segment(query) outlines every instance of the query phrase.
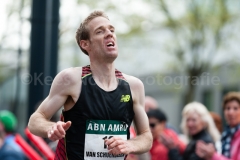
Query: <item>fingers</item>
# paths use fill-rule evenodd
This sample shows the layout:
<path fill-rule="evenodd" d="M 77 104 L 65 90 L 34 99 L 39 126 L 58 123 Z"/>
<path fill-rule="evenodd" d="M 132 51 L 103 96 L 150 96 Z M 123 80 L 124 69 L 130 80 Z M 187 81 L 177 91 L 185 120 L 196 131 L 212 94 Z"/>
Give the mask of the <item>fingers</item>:
<path fill-rule="evenodd" d="M 197 155 L 201 158 L 205 157 L 204 156 L 204 152 L 199 148 L 196 148 L 196 151 L 195 151 Z"/>
<path fill-rule="evenodd" d="M 109 139 L 105 139 L 105 143 L 108 147 L 113 146 L 111 147 L 115 147 L 114 143 L 115 144 L 114 142 L 118 140 L 122 140 L 121 139 L 120 137 L 112 137 Z"/>
<path fill-rule="evenodd" d="M 65 123 L 66 122 L 62 122 L 60 121 L 56 123 L 52 126 L 52 127 L 48 132 L 48 138 L 53 141 L 54 141 L 64 138 L 66 133 L 65 131 L 71 126 L 71 122 L 69 121 Z"/>
<path fill-rule="evenodd" d="M 170 138 L 163 134 L 160 135 L 160 140 L 164 143 L 168 144 L 172 142 L 172 140 Z"/>
<path fill-rule="evenodd" d="M 207 144 L 206 143 L 202 141 L 198 141 L 196 145 L 196 151 L 195 151 L 197 155 L 201 158 L 205 158 L 205 152 L 206 154 L 205 149 L 207 148 Z"/>
<path fill-rule="evenodd" d="M 71 125 L 71 121 L 67 121 L 63 126 L 64 130 L 67 131 Z"/>
<path fill-rule="evenodd" d="M 119 146 L 114 148 L 110 150 L 109 149 L 109 153 L 114 155 L 125 154 L 129 154 L 125 152 L 127 151 L 125 151 L 123 146 Z"/>
<path fill-rule="evenodd" d="M 123 138 L 118 137 L 114 137 L 110 139 L 106 139 L 105 142 L 105 143 L 108 147 L 109 153 L 116 155 L 121 154 L 129 154 L 130 150 L 128 148 L 127 141 L 122 139 Z"/>
<path fill-rule="evenodd" d="M 116 138 L 112 138 L 112 140 L 109 144 L 109 142 L 105 144 L 108 145 L 108 149 L 110 150 L 114 148 L 119 146 L 120 145 L 124 144 L 124 141 L 121 139 Z"/>
<path fill-rule="evenodd" d="M 196 149 L 195 151 L 197 155 L 201 158 L 206 158 L 204 159 L 210 158 L 212 157 L 215 151 L 215 148 L 213 144 L 212 143 L 208 143 L 208 144 L 202 141 L 198 141 L 196 145 Z"/>
<path fill-rule="evenodd" d="M 196 151 L 196 154 L 201 158 L 205 158 L 205 156 L 204 152 L 198 151 Z"/>
<path fill-rule="evenodd" d="M 204 146 L 203 147 L 208 144 L 201 140 L 198 140 L 196 145 L 200 147 Z"/>
<path fill-rule="evenodd" d="M 166 147 L 171 149 L 176 147 L 176 145 L 172 139 L 168 136 L 164 134 L 161 134 L 160 136 L 160 140 Z"/>

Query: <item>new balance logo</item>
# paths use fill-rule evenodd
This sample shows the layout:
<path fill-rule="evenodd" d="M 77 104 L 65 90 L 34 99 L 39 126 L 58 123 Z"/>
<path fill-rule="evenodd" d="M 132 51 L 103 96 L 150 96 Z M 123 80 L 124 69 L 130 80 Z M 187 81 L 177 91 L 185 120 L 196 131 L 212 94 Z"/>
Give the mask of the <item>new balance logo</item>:
<path fill-rule="evenodd" d="M 128 102 L 130 99 L 130 95 L 122 95 L 120 102 Z"/>

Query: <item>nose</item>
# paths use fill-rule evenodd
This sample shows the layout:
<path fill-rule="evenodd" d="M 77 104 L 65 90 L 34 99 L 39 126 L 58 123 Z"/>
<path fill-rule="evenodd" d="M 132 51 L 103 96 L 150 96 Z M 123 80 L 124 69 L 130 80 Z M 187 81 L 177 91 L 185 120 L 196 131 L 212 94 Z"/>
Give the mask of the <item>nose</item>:
<path fill-rule="evenodd" d="M 234 112 L 234 109 L 229 109 L 229 114 L 234 114 L 235 110 Z"/>
<path fill-rule="evenodd" d="M 192 121 L 188 121 L 187 124 L 188 129 L 189 128 L 193 127 L 193 125 L 194 125 Z"/>
<path fill-rule="evenodd" d="M 106 33 L 105 36 L 105 38 L 113 37 L 113 32 L 109 29 L 107 29 L 105 33 Z"/>

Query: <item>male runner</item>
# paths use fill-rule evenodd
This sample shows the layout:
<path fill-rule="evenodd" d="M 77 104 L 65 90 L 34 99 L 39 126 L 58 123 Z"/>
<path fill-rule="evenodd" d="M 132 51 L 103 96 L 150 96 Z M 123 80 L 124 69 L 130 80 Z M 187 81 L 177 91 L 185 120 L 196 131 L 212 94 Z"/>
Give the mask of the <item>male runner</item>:
<path fill-rule="evenodd" d="M 142 82 L 138 79 L 132 76 L 126 75 L 115 69 L 114 62 L 118 55 L 118 47 L 115 33 L 115 29 L 105 14 L 100 11 L 94 11 L 82 22 L 76 33 L 76 40 L 82 51 L 89 56 L 90 62 L 90 66 L 72 68 L 66 69 L 62 71 L 55 77 L 48 97 L 44 100 L 36 111 L 30 117 L 28 126 L 31 132 L 37 136 L 46 137 L 53 141 L 59 140 L 55 159 L 64 159 L 75 160 L 83 159 L 94 160 L 117 159 L 122 160 L 129 154 L 138 154 L 146 152 L 151 148 L 152 142 L 152 136 L 149 127 L 148 119 L 144 109 L 144 87 Z M 63 106 L 62 121 L 54 122 L 50 122 L 50 118 Z M 129 129 L 133 120 L 138 135 L 134 138 L 130 140 Z"/>

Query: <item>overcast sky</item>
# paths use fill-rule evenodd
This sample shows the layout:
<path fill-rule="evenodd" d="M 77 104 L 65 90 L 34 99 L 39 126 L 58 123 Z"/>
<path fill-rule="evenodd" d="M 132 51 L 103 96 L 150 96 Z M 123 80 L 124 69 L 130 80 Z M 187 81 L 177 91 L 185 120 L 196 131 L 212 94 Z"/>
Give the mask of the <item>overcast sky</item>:
<path fill-rule="evenodd" d="M 126 23 L 123 19 L 123 15 L 127 16 L 133 14 L 139 14 L 146 18 L 146 20 L 138 25 L 146 29 L 145 36 L 139 35 L 123 39 L 118 39 L 119 45 L 119 56 L 116 62 L 116 67 L 124 72 L 138 76 L 145 75 L 154 72 L 167 72 L 171 70 L 171 65 L 175 64 L 173 59 L 165 49 L 164 43 L 169 35 L 163 30 L 161 31 L 151 30 L 153 27 L 149 21 L 156 21 L 160 22 L 165 20 L 163 15 L 154 13 L 156 8 L 142 1 L 116 0 L 112 0 L 109 2 L 114 2 L 118 7 L 118 11 L 109 11 L 107 13 L 111 21 L 115 26 L 117 33 L 123 33 L 128 32 L 128 27 Z M 59 52 L 59 71 L 72 66 L 73 60 L 76 60 L 81 65 L 89 64 L 88 57 L 81 52 L 75 41 L 75 32 L 80 23 L 93 9 L 85 4 L 78 5 L 75 0 L 68 1 L 64 0 L 61 0 L 60 16 L 61 20 L 59 26 L 61 31 L 66 30 L 66 32 L 60 38 L 59 43 L 61 44 Z M 7 0 L 9 1 L 1 1 L 0 10 L 0 18 L 1 22 L 0 29 L 0 40 L 3 35 L 7 33 L 8 36 L 1 43 L 3 49 L 13 48 L 13 49 L 17 50 L 19 45 L 25 50 L 29 49 L 30 43 L 29 37 L 31 28 L 29 20 L 31 10 L 30 5 L 23 10 L 21 15 L 23 19 L 21 34 L 23 35 L 21 41 L 18 36 L 20 23 L 18 14 L 14 14 L 8 19 L 6 15 L 8 7 L 14 3 L 15 9 L 19 9 L 19 1 Z M 215 63 L 219 63 L 230 58 L 240 56 L 239 50 L 240 50 L 238 43 L 232 43 L 231 41 L 230 46 L 227 50 L 222 49 L 217 57 L 215 57 Z M 172 13 L 174 17 L 179 16 L 184 13 L 184 6 L 183 1 L 169 0 L 168 2 L 172 7 Z M 0 54 L 0 61 L 8 61 L 12 63 L 16 63 L 17 53 L 10 53 L 7 55 Z M 93 10 L 104 8 L 105 3 L 110 0 L 101 0 L 98 8 L 94 8 Z M 27 54 L 23 63 L 27 63 L 28 59 Z M 224 56 L 227 54 L 225 53 L 235 55 L 233 56 Z"/>

